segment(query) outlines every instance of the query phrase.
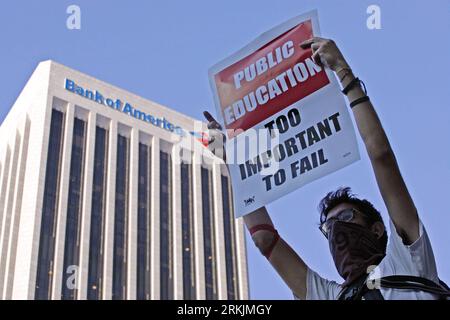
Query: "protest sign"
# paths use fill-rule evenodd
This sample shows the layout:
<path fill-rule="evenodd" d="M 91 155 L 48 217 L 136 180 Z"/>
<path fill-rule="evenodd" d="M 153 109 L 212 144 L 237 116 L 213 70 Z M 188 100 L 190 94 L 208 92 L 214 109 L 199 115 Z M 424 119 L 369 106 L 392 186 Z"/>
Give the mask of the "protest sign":
<path fill-rule="evenodd" d="M 232 182 L 235 216 L 238 217 L 249 213 L 306 184 L 359 160 L 359 153 L 354 128 L 337 80 L 333 72 L 314 63 L 310 49 L 303 49 L 298 45 L 311 37 L 320 35 L 317 12 L 313 11 L 292 19 L 270 30 L 236 53 L 212 67 L 209 71 L 209 77 L 214 97 L 218 119 L 225 131 L 227 160 Z"/>

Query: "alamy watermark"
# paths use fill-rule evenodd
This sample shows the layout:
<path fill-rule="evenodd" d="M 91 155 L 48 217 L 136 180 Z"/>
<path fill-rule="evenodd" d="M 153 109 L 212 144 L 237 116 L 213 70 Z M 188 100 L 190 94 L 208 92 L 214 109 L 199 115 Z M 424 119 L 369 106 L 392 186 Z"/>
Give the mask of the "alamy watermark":
<path fill-rule="evenodd" d="M 81 10 L 79 6 L 77 5 L 71 5 L 67 7 L 66 12 L 66 13 L 70 15 L 67 17 L 66 24 L 67 29 L 72 30 L 80 30 L 81 28 Z"/>
<path fill-rule="evenodd" d="M 380 30 L 381 28 L 381 8 L 377 5 L 371 4 L 373 5 L 368 6 L 366 13 L 370 15 L 369 16 L 366 21 L 366 25 L 369 30 Z"/>

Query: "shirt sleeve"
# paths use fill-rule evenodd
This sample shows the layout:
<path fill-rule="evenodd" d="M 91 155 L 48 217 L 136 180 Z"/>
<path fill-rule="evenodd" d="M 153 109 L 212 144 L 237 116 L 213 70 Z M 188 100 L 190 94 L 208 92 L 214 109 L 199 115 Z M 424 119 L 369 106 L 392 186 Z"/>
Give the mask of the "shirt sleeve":
<path fill-rule="evenodd" d="M 307 273 L 307 289 L 306 300 L 336 300 L 342 288 L 339 284 L 334 281 L 331 281 L 321 277 L 317 273 L 312 270 L 308 268 Z"/>
<path fill-rule="evenodd" d="M 410 245 L 405 245 L 398 234 L 392 221 L 390 221 L 390 225 L 391 235 L 388 244 L 386 258 L 390 261 L 386 261 L 391 265 L 392 274 L 401 275 L 412 275 L 426 278 L 435 282 L 438 282 L 438 277 L 435 259 L 431 244 L 424 226 L 419 219 L 419 237 L 415 242 Z M 390 274 L 382 274 L 384 276 Z"/>

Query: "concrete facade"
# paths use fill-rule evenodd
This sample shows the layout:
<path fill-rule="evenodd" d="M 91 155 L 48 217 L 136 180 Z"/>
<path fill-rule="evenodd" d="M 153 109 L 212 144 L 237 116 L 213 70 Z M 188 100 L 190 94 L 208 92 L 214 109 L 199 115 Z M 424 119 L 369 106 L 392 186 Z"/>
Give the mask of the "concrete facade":
<path fill-rule="evenodd" d="M 40 62 L 0 128 L 0 249 L 0 299 L 37 299 L 37 276 L 41 277 L 48 288 L 44 292 L 45 297 L 51 299 L 64 299 L 65 276 L 72 271 L 65 269 L 67 234 L 71 221 L 76 221 L 76 248 L 69 258 L 77 260 L 71 280 L 76 285 L 67 292 L 75 299 L 88 299 L 88 280 L 90 269 L 91 236 L 96 154 L 96 131 L 100 128 L 107 132 L 107 155 L 105 159 L 105 187 L 103 193 L 101 251 L 101 280 L 98 299 L 114 299 L 115 263 L 117 256 L 123 255 L 124 276 L 121 280 L 123 291 L 119 296 L 124 299 L 139 299 L 138 249 L 139 225 L 138 219 L 140 186 L 140 146 L 148 147 L 148 187 L 145 231 L 148 240 L 144 246 L 148 257 L 149 287 L 147 299 L 161 299 L 161 239 L 165 239 L 160 223 L 161 215 L 161 175 L 160 164 L 162 151 L 170 156 L 169 209 L 168 245 L 170 289 L 169 298 L 174 299 L 186 299 L 186 283 L 190 280 L 194 292 L 189 297 L 196 299 L 207 299 L 206 282 L 214 281 L 214 299 L 248 299 L 248 282 L 244 231 L 242 219 L 233 219 L 231 200 L 229 204 L 223 204 L 224 187 L 229 181 L 223 162 L 214 157 L 191 132 L 200 133 L 207 130 L 204 123 L 52 61 Z M 48 255 L 42 243 L 44 199 L 55 199 L 51 210 L 46 209 L 52 218 L 50 266 L 49 270 L 42 270 L 44 253 Z M 49 155 L 55 149 L 50 145 L 53 116 L 56 111 L 63 115 L 58 163 L 48 163 Z M 204 197 L 208 197 L 211 208 L 211 245 L 214 257 L 205 257 L 205 220 Z M 124 226 L 123 230 L 115 225 L 119 201 L 125 202 Z M 116 199 L 119 175 L 125 177 L 124 199 Z M 115 243 L 118 227 L 125 237 L 123 251 L 116 251 Z M 73 175 L 77 146 L 82 150 L 81 171 Z M 47 174 L 52 170 L 57 172 L 55 195 L 49 191 L 51 183 Z M 189 180 L 183 183 L 181 175 L 181 159 L 188 164 Z M 189 191 L 189 209 L 182 210 L 183 184 Z M 127 155 L 118 152 L 118 139 L 126 140 Z M 121 155 L 126 157 L 126 172 L 116 169 Z M 232 253 L 227 255 L 225 232 L 230 232 Z M 82 122 L 82 144 L 77 142 L 76 129 Z M 210 175 L 209 193 L 205 196 L 205 175 Z M 71 209 L 76 211 L 76 220 L 67 216 Z M 204 270 L 210 265 L 214 266 L 211 275 Z M 74 185 L 79 187 L 79 192 L 71 193 Z M 188 239 L 192 245 L 183 245 L 183 239 Z M 75 184 L 76 176 L 80 176 L 79 184 Z M 225 225 L 231 225 L 231 230 L 225 230 Z M 230 223 L 223 222 L 231 215 Z M 76 202 L 70 195 L 77 194 Z M 187 278 L 185 269 L 191 273 Z M 101 93 L 102 99 L 94 93 Z M 77 209 L 72 208 L 74 202 Z"/>

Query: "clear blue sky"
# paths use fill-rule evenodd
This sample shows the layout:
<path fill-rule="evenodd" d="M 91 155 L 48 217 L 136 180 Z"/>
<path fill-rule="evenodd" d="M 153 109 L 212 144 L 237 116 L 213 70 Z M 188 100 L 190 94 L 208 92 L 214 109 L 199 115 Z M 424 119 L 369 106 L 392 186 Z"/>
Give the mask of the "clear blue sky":
<path fill-rule="evenodd" d="M 420 1 L 368 1 L 364 0 L 346 1 L 270 1 L 266 0 L 180 1 L 161 0 L 143 1 L 2 1 L 0 12 L 0 71 L 0 123 L 4 118 L 39 61 L 52 59 L 199 119 L 204 108 L 214 112 L 213 102 L 206 73 L 209 67 L 242 47 L 266 30 L 296 15 L 312 9 L 318 9 L 322 35 L 335 39 L 358 76 L 364 80 L 395 151 L 404 177 L 431 239 L 441 278 L 450 284 L 450 152 L 449 148 L 450 128 L 450 40 L 450 2 L 446 0 Z M 386 210 L 379 194 L 369 162 L 359 138 L 362 155 L 361 161 L 296 191 L 268 206 L 269 210 L 280 233 L 297 251 L 311 267 L 328 278 L 339 280 L 329 253 L 327 243 L 317 228 L 317 203 L 327 191 L 342 185 L 351 186 L 356 193 L 371 200 L 386 219 Z M 292 294 L 247 238 L 251 299 L 292 299 Z M 82 30 L 66 29 L 66 7 L 71 4 L 80 5 L 82 13 Z M 382 30 L 368 30 L 366 26 L 366 9 L 371 3 L 381 6 Z"/>

